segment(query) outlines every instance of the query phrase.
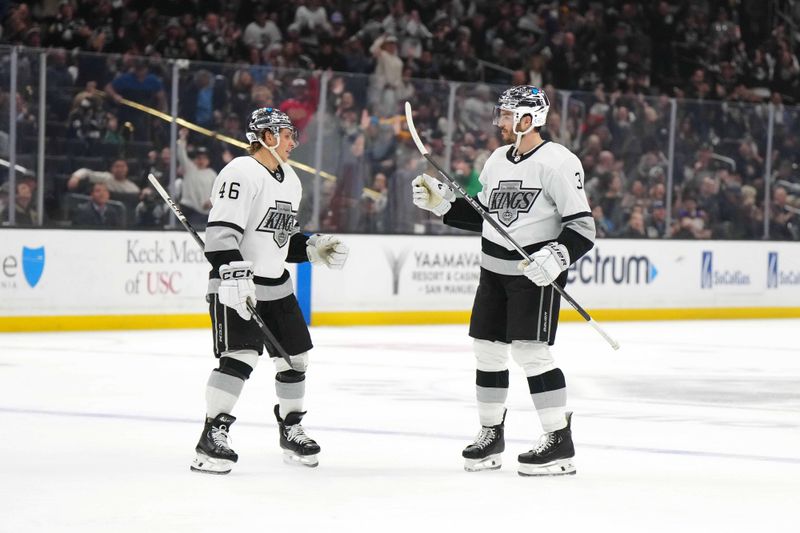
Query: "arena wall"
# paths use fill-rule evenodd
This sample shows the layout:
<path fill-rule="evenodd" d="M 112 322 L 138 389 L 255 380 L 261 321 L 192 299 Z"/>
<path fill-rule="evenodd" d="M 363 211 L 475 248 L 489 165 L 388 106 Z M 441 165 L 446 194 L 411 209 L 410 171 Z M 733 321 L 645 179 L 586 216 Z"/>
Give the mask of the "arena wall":
<path fill-rule="evenodd" d="M 209 324 L 204 296 L 209 264 L 188 235 L 182 232 L 133 232 L 2 229 L 0 241 L 0 331 L 31 331 L 202 327 Z M 599 321 L 731 318 L 779 318 L 800 316 L 800 244 L 777 242 L 604 240 L 570 269 L 567 291 Z M 480 246 L 479 237 L 439 236 L 347 235 L 351 253 L 344 271 L 289 265 L 301 306 L 313 325 L 345 325 L 466 323 L 479 276 Z M 562 320 L 581 320 L 565 303 L 561 313 Z"/>

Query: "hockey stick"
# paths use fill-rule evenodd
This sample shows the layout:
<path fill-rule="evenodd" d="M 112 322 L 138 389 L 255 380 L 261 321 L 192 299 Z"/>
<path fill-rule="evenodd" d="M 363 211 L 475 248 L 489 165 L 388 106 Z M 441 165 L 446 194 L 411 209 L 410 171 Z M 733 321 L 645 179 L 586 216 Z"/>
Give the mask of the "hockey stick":
<path fill-rule="evenodd" d="M 204 242 L 197 232 L 188 221 L 178 206 L 172 199 L 153 174 L 148 174 L 148 180 L 167 204 L 183 226 L 190 234 L 201 249 L 204 250 L 205 246 Z M 258 314 L 254 305 L 248 299 L 247 307 L 262 333 L 264 337 L 265 344 L 269 350 L 271 348 L 281 356 L 292 369 L 294 369 L 289 356 L 262 319 Z"/>
<path fill-rule="evenodd" d="M 410 133 L 419 151 L 423 156 L 439 173 L 452 188 L 459 192 L 472 208 L 476 210 L 486 222 L 490 224 L 500 235 L 520 253 L 522 257 L 530 262 L 532 261 L 530 256 L 486 211 L 475 199 L 469 196 L 464 188 L 452 178 L 437 164 L 423 144 L 413 123 L 411 103 L 405 102 L 405 114 Z M 619 350 L 619 343 L 607 334 L 582 307 L 557 284 L 553 281 L 552 286 L 581 316 L 587 322 L 609 343 L 614 350 Z"/>

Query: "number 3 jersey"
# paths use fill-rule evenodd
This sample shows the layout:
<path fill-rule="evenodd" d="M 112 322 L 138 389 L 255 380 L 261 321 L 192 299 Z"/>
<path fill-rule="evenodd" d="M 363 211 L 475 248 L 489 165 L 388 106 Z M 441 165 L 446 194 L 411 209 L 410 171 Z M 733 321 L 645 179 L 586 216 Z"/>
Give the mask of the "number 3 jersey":
<path fill-rule="evenodd" d="M 479 178 L 482 188 L 476 199 L 491 217 L 530 255 L 549 242 L 555 241 L 565 245 L 573 263 L 594 246 L 595 227 L 584 189 L 584 173 L 579 159 L 565 147 L 557 143 L 545 141 L 529 152 L 515 155 L 512 145 L 503 146 L 495 150 L 487 160 Z M 482 267 L 492 272 L 505 275 L 522 275 L 517 266 L 522 256 L 490 224 L 486 224 L 464 199 L 457 199 L 443 219 L 446 224 L 463 229 L 482 232 Z"/>
<path fill-rule="evenodd" d="M 294 170 L 287 164 L 280 165 L 274 173 L 251 156 L 245 156 L 234 159 L 224 167 L 215 180 L 211 196 L 212 207 L 209 214 L 206 235 L 206 256 L 212 265 L 208 290 L 209 294 L 216 293 L 220 283 L 218 268 L 233 261 L 246 260 L 253 263 L 257 300 L 276 300 L 292 294 L 293 288 L 284 262 L 307 262 L 306 247 L 307 237 L 300 233 L 296 218 L 302 195 L 302 186 Z"/>

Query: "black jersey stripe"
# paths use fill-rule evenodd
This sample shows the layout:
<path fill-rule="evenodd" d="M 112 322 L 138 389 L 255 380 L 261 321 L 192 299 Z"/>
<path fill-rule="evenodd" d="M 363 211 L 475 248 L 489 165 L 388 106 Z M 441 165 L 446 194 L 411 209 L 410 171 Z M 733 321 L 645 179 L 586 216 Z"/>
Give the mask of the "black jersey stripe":
<path fill-rule="evenodd" d="M 522 258 L 518 251 L 515 249 L 510 250 L 491 241 L 482 236 L 482 251 L 488 255 L 499 259 L 510 260 L 521 260 Z M 550 239 L 548 240 L 521 247 L 526 253 L 531 254 L 537 251 L 547 244 L 556 239 Z"/>
<path fill-rule="evenodd" d="M 237 225 L 233 223 L 224 221 L 213 221 L 208 223 L 206 227 L 227 227 L 235 230 L 242 234 L 244 233 L 244 229 Z"/>
<path fill-rule="evenodd" d="M 254 276 L 253 280 L 255 284 L 259 285 L 270 286 L 276 286 L 281 285 L 286 282 L 289 278 L 289 273 L 286 269 L 279 278 L 271 278 L 258 276 Z"/>
<path fill-rule="evenodd" d="M 564 223 L 580 218 L 586 217 L 590 217 L 593 215 L 589 212 L 580 212 L 564 217 L 562 217 L 561 222 Z"/>

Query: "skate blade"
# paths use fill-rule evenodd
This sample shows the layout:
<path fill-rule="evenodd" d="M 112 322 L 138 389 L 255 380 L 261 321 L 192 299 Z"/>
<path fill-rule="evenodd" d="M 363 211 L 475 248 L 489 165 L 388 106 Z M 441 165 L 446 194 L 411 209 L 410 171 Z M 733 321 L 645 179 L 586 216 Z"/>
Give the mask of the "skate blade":
<path fill-rule="evenodd" d="M 518 474 L 521 476 L 531 477 L 542 476 L 551 476 L 576 475 L 576 468 L 572 459 L 563 459 L 554 461 L 540 465 L 529 464 L 525 463 L 519 463 Z"/>
<path fill-rule="evenodd" d="M 501 454 L 494 454 L 482 459 L 465 459 L 464 469 L 468 472 L 474 472 L 490 470 L 497 470 L 501 468 L 502 464 Z"/>
<path fill-rule="evenodd" d="M 230 472 L 234 463 L 233 461 L 224 459 L 218 459 L 212 458 L 204 454 L 198 453 L 189 469 L 192 471 L 202 473 L 218 475 L 224 475 Z"/>
<path fill-rule="evenodd" d="M 317 467 L 319 463 L 317 454 L 303 456 L 284 449 L 283 458 L 284 463 L 294 465 L 300 465 L 312 468 Z"/>

